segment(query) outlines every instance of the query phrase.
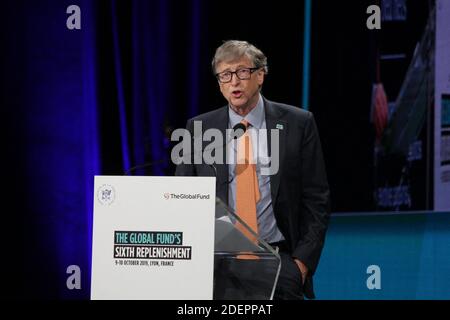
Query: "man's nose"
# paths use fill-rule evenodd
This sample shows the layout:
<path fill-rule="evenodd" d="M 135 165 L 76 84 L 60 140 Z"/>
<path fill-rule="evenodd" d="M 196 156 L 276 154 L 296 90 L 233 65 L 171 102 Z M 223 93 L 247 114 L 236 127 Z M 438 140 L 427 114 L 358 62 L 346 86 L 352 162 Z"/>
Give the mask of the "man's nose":
<path fill-rule="evenodd" d="M 232 73 L 231 76 L 231 84 L 234 85 L 239 83 L 240 81 L 240 80 L 237 75 L 236 73 Z"/>

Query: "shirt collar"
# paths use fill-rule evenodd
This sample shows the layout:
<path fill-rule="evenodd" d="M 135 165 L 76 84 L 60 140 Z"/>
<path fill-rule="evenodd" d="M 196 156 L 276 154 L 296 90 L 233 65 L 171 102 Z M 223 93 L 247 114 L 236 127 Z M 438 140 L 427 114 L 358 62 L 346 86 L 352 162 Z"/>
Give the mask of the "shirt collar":
<path fill-rule="evenodd" d="M 259 94 L 259 96 L 257 104 L 255 108 L 248 114 L 244 117 L 243 117 L 235 112 L 230 106 L 229 109 L 229 119 L 231 127 L 233 127 L 244 119 L 248 121 L 251 125 L 251 126 L 261 130 L 264 120 L 264 115 L 263 100 L 261 94 Z"/>

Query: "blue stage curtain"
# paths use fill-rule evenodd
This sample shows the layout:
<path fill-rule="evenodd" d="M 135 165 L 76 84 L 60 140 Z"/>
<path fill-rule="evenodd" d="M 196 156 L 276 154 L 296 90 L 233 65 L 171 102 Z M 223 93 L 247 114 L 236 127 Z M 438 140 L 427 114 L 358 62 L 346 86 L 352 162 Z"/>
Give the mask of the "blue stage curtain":
<path fill-rule="evenodd" d="M 4 12 L 8 13 L 1 22 L 1 41 L 5 44 L 1 52 L 1 98 L 3 153 L 1 164 L 4 171 L 1 182 L 6 188 L 4 207 L 12 208 L 5 214 L 5 238 L 9 249 L 4 252 L 9 262 L 2 274 L 6 279 L 2 296 L 34 299 L 59 298 L 72 299 L 89 298 L 90 290 L 91 242 L 94 189 L 94 175 L 108 174 L 120 175 L 132 165 L 168 158 L 170 150 L 169 137 L 171 128 L 183 126 L 187 117 L 197 113 L 199 80 L 197 71 L 201 41 L 200 30 L 200 3 L 196 1 L 181 4 L 177 1 L 96 1 L 82 0 L 77 4 L 81 10 L 81 30 L 69 30 L 66 26 L 68 2 L 54 0 L 30 1 L 18 0 L 4 3 Z M 67 268 L 72 265 L 79 266 L 81 271 L 81 290 L 68 290 L 66 283 L 68 277 Z M 134 174 L 170 175 L 170 164 L 160 164 Z"/>

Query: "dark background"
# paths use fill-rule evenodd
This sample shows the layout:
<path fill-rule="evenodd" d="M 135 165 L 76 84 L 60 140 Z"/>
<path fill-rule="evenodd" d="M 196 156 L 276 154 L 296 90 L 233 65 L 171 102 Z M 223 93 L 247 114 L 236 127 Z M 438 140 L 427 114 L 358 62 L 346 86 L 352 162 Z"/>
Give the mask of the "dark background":
<path fill-rule="evenodd" d="M 167 135 L 175 128 L 183 127 L 189 117 L 212 110 L 225 104 L 211 71 L 210 63 L 216 47 L 228 39 L 246 40 L 256 45 L 268 56 L 269 71 L 262 93 L 269 99 L 301 107 L 302 93 L 303 25 L 303 1 L 87 1 L 22 1 L 2 2 L 1 35 L 1 97 L 3 192 L 5 221 L 3 239 L 5 247 L 2 262 L 5 285 L 2 292 L 6 297 L 45 298 L 89 298 L 90 237 L 92 213 L 93 174 L 119 175 L 133 165 L 163 159 L 171 152 Z M 375 79 L 375 61 L 380 43 L 386 43 L 411 55 L 428 15 L 428 1 L 408 1 L 408 22 L 396 28 L 396 23 L 383 24 L 382 32 L 366 29 L 366 7 L 376 1 L 313 1 L 312 11 L 310 101 L 308 109 L 314 113 L 322 142 L 331 192 L 333 212 L 373 210 L 373 130 L 370 120 L 371 85 Z M 67 265 L 81 265 L 83 290 L 67 291 L 65 283 Z M 80 5 L 82 14 L 82 30 L 66 29 L 66 8 L 72 4 Z M 168 165 L 157 165 L 138 174 L 171 174 L 173 169 Z M 397 73 L 406 71 L 407 60 Z"/>

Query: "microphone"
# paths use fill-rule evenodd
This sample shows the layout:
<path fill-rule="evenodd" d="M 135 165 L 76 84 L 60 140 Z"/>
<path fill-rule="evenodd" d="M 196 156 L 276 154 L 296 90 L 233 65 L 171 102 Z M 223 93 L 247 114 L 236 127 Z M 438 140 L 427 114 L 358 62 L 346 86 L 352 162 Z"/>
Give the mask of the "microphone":
<path fill-rule="evenodd" d="M 239 138 L 246 132 L 247 128 L 245 125 L 240 122 L 233 126 L 232 131 L 233 129 L 231 136 L 221 147 L 221 148 L 225 148 L 230 142 Z M 216 178 L 217 180 L 217 169 L 215 165 L 213 164 L 207 164 L 212 167 Z M 206 151 L 208 151 L 208 149 L 203 150 Z"/>
<path fill-rule="evenodd" d="M 246 132 L 247 128 L 244 124 L 240 123 L 239 123 L 232 127 L 232 132 L 230 138 L 219 148 L 223 148 L 227 146 L 230 142 L 239 138 Z M 167 159 L 161 159 L 154 161 L 134 166 L 130 168 L 126 171 L 125 170 L 124 175 L 128 175 L 132 172 L 137 170 L 140 169 L 146 168 L 157 164 L 161 164 L 167 161 Z M 204 150 L 200 150 L 195 152 L 191 152 L 187 154 L 187 156 L 191 156 L 201 152 L 209 151 L 214 149 L 216 148 L 205 148 Z M 207 164 L 213 168 L 215 175 L 216 179 L 217 177 L 217 170 L 214 164 Z"/>

